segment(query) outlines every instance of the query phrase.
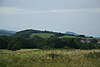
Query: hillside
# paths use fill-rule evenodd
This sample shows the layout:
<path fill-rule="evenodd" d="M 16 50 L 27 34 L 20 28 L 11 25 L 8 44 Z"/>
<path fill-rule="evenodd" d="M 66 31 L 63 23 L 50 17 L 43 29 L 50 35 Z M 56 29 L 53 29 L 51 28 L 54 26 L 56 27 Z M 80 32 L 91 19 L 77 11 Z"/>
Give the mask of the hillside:
<path fill-rule="evenodd" d="M 12 36 L 0 36 L 0 48 L 2 49 L 6 48 L 4 49 L 14 50 L 18 50 L 24 48 L 29 48 L 34 49 L 32 48 L 43 49 L 60 49 L 67 48 L 82 49 L 96 49 L 98 48 L 99 50 L 100 46 L 100 40 L 95 38 L 89 37 L 84 36 L 86 35 L 80 35 L 74 36 L 76 35 L 71 35 L 63 33 L 48 31 L 45 30 L 45 31 L 30 29 L 26 29 L 28 30 L 25 30 L 17 32 Z"/>
<path fill-rule="evenodd" d="M 44 31 L 31 29 L 26 29 L 28 30 L 23 30 L 15 33 L 17 34 L 13 35 L 17 37 L 30 38 L 31 36 L 31 38 L 35 36 L 38 36 L 44 38 L 56 37 L 63 38 L 81 38 L 79 37 L 84 38 L 92 38 L 90 37 L 85 37 L 85 35 L 79 35 L 73 32 L 60 33 L 60 32 L 46 31 L 47 30 Z"/>
<path fill-rule="evenodd" d="M 15 31 L 6 30 L 2 29 L 0 29 L 0 36 L 4 35 L 8 36 L 12 35 L 16 33 Z"/>
<path fill-rule="evenodd" d="M 30 38 L 34 38 L 32 37 L 37 36 L 44 38 L 49 38 L 55 36 L 54 34 L 48 33 L 32 33 L 30 36 Z"/>
<path fill-rule="evenodd" d="M 77 36 L 79 34 L 77 34 L 73 32 L 67 31 L 65 34 Z"/>
<path fill-rule="evenodd" d="M 17 32 L 16 33 L 14 36 L 19 37 L 29 38 L 34 36 L 47 37 L 47 38 L 52 36 L 56 36 L 56 37 L 65 35 L 67 34 L 55 32 L 49 31 L 44 30 L 46 31 L 44 31 L 31 29 L 26 29 L 28 30 L 25 30 Z"/>

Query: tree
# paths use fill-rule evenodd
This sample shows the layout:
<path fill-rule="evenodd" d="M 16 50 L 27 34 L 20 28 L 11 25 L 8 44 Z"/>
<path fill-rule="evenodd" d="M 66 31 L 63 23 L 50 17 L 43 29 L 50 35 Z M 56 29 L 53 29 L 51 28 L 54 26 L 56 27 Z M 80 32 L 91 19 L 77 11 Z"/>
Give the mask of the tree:
<path fill-rule="evenodd" d="M 2 49 L 7 48 L 7 44 L 8 44 L 7 40 L 4 38 L 0 38 L 0 49 Z"/>
<path fill-rule="evenodd" d="M 20 42 L 16 42 L 12 47 L 12 51 L 20 50 L 21 48 L 21 43 Z"/>
<path fill-rule="evenodd" d="M 19 41 L 11 40 L 8 45 L 7 49 L 10 50 L 14 51 L 17 50 L 21 49 L 21 43 Z"/>
<path fill-rule="evenodd" d="M 8 45 L 7 49 L 10 50 L 12 50 L 12 48 L 15 42 L 15 40 L 11 40 L 8 44 Z"/>
<path fill-rule="evenodd" d="M 8 44 L 12 37 L 8 36 L 0 36 L 0 49 L 6 49 Z"/>
<path fill-rule="evenodd" d="M 80 37 L 85 37 L 85 35 L 77 35 Z"/>

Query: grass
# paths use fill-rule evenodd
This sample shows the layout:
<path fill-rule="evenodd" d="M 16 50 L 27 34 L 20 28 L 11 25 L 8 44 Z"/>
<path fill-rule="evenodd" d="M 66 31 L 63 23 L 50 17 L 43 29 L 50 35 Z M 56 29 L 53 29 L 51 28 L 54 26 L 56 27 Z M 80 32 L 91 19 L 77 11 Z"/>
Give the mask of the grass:
<path fill-rule="evenodd" d="M 51 38 L 49 37 L 54 36 L 54 34 L 46 33 L 34 33 L 30 35 L 30 37 L 39 36 L 43 38 Z"/>
<path fill-rule="evenodd" d="M 39 36 L 43 38 L 50 38 L 51 36 L 55 36 L 55 34 L 47 33 L 34 33 L 30 35 L 30 37 Z M 84 39 L 84 37 L 72 36 L 68 35 L 63 35 L 65 36 L 61 36 L 58 38 L 80 38 Z M 92 38 L 87 38 L 85 37 L 87 39 L 94 39 Z M 95 39 L 96 39 L 96 38 L 95 37 Z M 99 38 L 98 39 L 99 41 Z"/>
<path fill-rule="evenodd" d="M 60 49 L 48 50 L 32 49 L 23 49 L 16 51 L 11 51 L 4 49 L 5 50 L 0 50 L 0 67 L 100 67 L 100 52 L 99 48 L 98 50 L 80 50 L 70 49 L 72 50 Z"/>
<path fill-rule="evenodd" d="M 60 37 L 58 38 L 79 38 L 76 36 L 65 35 Z"/>
<path fill-rule="evenodd" d="M 81 37 L 75 36 L 65 35 L 58 38 L 76 38 L 87 39 L 97 39 L 95 38 L 84 37 Z M 99 40 L 99 39 L 98 38 L 98 40 Z"/>

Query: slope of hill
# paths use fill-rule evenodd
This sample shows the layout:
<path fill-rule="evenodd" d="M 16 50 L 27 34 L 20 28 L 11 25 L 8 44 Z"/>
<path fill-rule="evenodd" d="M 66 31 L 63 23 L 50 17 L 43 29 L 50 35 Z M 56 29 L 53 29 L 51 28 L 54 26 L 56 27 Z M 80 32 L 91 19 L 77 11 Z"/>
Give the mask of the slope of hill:
<path fill-rule="evenodd" d="M 0 29 L 0 36 L 4 35 L 8 36 L 12 35 L 16 33 L 15 31 L 6 30 L 2 29 Z"/>
<path fill-rule="evenodd" d="M 73 32 L 67 31 L 65 34 L 77 36 L 79 34 L 77 34 Z"/>
<path fill-rule="evenodd" d="M 63 33 L 53 32 L 49 31 L 45 31 L 30 29 L 26 30 L 25 30 L 17 32 L 12 36 L 1 36 L 0 38 L 1 42 L 0 45 L 1 47 L 0 48 L 3 49 L 5 48 L 6 50 L 6 48 L 12 50 L 18 50 L 24 48 L 30 48 L 45 49 L 54 49 L 52 48 L 56 49 L 55 48 L 59 49 L 60 47 L 60 49 L 64 48 L 68 48 L 81 49 L 96 49 L 98 48 L 99 50 L 100 46 L 100 40 L 94 38 L 90 38 L 85 36 L 83 38 L 83 35 L 78 36 L 70 35 Z"/>
<path fill-rule="evenodd" d="M 46 30 L 44 31 L 31 29 L 28 29 L 24 30 L 17 32 L 16 33 L 14 36 L 19 37 L 28 38 L 32 37 L 37 36 L 44 38 L 46 37 L 46 38 L 50 37 L 54 37 L 65 38 L 81 38 L 79 37 L 84 38 L 91 38 L 89 37 L 85 37 L 85 35 L 79 35 L 73 32 L 59 33 L 60 32 L 47 31 Z"/>
<path fill-rule="evenodd" d="M 29 38 L 30 37 L 37 36 L 44 37 L 48 37 L 46 38 L 53 36 L 57 36 L 55 37 L 66 35 L 63 33 L 54 32 L 50 31 L 45 31 L 47 30 L 44 31 L 31 29 L 27 29 L 27 30 L 20 31 L 15 34 L 15 36 L 20 37 Z"/>
<path fill-rule="evenodd" d="M 39 36 L 43 38 L 49 38 L 53 36 L 54 36 L 54 34 L 48 33 L 34 33 L 30 35 L 31 38 L 35 36 Z"/>

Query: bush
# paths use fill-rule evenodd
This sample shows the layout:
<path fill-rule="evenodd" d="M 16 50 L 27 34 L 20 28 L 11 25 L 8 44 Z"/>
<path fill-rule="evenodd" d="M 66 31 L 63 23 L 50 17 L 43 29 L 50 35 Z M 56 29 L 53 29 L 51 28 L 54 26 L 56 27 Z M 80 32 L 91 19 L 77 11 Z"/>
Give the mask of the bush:
<path fill-rule="evenodd" d="M 21 48 L 21 43 L 19 42 L 17 42 L 13 45 L 12 50 L 13 51 L 22 49 Z"/>
<path fill-rule="evenodd" d="M 13 51 L 21 49 L 21 44 L 18 40 L 17 42 L 13 40 L 9 42 L 8 46 L 8 50 L 12 50 Z"/>

